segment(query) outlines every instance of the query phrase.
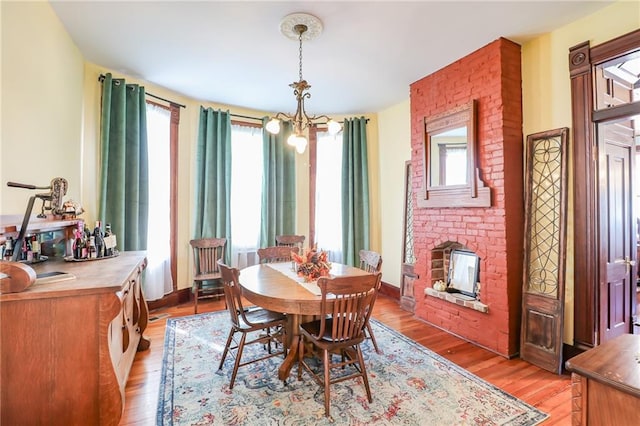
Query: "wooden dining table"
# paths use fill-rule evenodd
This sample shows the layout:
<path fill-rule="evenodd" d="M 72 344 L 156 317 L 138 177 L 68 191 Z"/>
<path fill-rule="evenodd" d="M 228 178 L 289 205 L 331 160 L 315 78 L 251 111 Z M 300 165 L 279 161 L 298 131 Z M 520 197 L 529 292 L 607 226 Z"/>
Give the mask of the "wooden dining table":
<path fill-rule="evenodd" d="M 299 326 L 302 322 L 308 321 L 321 314 L 321 299 L 320 290 L 315 282 L 304 283 L 302 278 L 296 276 L 292 269 L 291 262 L 284 263 L 260 264 L 248 267 L 240 271 L 240 284 L 244 298 L 256 305 L 266 309 L 287 314 L 287 339 L 288 353 L 278 372 L 279 380 L 286 380 L 298 358 Z M 330 276 L 353 276 L 366 275 L 370 273 L 358 268 L 342 264 L 332 263 Z"/>

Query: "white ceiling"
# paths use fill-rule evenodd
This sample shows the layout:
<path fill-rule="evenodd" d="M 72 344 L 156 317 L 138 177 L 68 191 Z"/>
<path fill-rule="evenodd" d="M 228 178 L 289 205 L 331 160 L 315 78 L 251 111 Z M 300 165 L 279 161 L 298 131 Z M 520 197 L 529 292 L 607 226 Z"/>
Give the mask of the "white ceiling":
<path fill-rule="evenodd" d="M 69 1 L 51 0 L 52 7 L 87 61 L 129 76 L 139 78 L 195 99 L 270 112 L 293 112 L 295 102 L 290 83 L 298 80 L 298 42 L 288 39 L 279 32 L 280 20 L 289 13 L 308 12 L 320 18 L 325 28 L 319 37 L 303 44 L 303 76 L 311 85 L 311 98 L 305 103 L 309 114 L 356 114 L 380 111 L 409 98 L 409 85 L 501 37 L 520 43 L 588 15 L 608 5 L 612 1 L 407 1 L 100 1 Z"/>

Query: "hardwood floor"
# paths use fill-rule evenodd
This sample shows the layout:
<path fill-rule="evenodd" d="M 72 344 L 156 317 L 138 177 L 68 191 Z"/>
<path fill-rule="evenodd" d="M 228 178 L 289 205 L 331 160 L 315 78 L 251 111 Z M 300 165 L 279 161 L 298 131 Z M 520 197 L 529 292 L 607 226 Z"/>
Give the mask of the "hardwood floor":
<path fill-rule="evenodd" d="M 496 386 L 549 414 L 550 418 L 542 424 L 546 425 L 571 425 L 571 384 L 569 375 L 559 376 L 548 372 L 519 359 L 509 360 L 428 325 L 400 308 L 396 300 L 381 295 L 376 303 L 373 317 Z M 159 391 L 160 375 L 162 366 L 163 342 L 167 315 L 173 317 L 193 314 L 193 305 L 190 303 L 151 312 L 150 318 L 161 317 L 150 322 L 144 335 L 152 340 L 149 351 L 137 353 L 126 388 L 125 408 L 120 425 L 154 425 Z M 224 309 L 223 300 L 199 301 L 199 312 L 205 312 Z"/>

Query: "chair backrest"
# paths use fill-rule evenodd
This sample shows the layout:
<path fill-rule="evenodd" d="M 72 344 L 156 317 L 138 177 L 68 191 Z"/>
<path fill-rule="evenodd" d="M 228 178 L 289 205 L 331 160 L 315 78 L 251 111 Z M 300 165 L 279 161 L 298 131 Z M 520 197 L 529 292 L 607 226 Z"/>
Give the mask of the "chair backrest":
<path fill-rule="evenodd" d="M 258 249 L 257 252 L 259 259 L 260 264 L 261 263 L 288 262 L 292 260 L 291 255 L 292 252 L 299 253 L 299 247 L 279 246 L 272 246 Z"/>
<path fill-rule="evenodd" d="M 194 279 L 205 276 L 215 274 L 219 274 L 218 261 L 223 258 L 224 252 L 224 248 L 226 244 L 226 238 L 202 238 L 200 239 L 192 239 L 190 243 L 193 253 L 193 265 Z"/>
<path fill-rule="evenodd" d="M 317 280 L 321 291 L 322 300 L 321 305 L 320 328 L 317 338 L 329 334 L 333 342 L 355 341 L 355 343 L 364 339 L 363 329 L 368 321 L 381 284 L 381 272 L 357 276 L 341 276 L 330 278 L 322 277 Z M 331 330 L 326 329 L 329 318 L 332 322 Z"/>
<path fill-rule="evenodd" d="M 233 268 L 225 264 L 221 261 L 218 261 L 217 264 L 221 274 L 221 280 L 223 284 L 224 291 L 227 309 L 230 315 L 232 323 L 236 326 L 240 326 L 240 316 L 244 316 L 244 309 L 242 303 L 242 293 L 239 284 L 239 277 L 240 273 L 237 268 Z"/>
<path fill-rule="evenodd" d="M 377 272 L 381 271 L 382 262 L 382 258 L 380 254 L 374 251 L 360 250 L 359 252 L 360 264 L 360 268 L 368 272 Z"/>
<path fill-rule="evenodd" d="M 304 247 L 305 235 L 279 235 L 275 237 L 276 242 L 276 246 L 281 246 L 298 247 L 301 253 Z"/>

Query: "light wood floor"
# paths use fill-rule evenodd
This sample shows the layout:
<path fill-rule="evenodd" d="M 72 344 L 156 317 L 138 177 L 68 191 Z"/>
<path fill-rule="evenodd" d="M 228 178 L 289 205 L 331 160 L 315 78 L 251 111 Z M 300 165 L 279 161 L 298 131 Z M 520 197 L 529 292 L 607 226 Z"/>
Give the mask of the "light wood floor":
<path fill-rule="evenodd" d="M 498 387 L 549 414 L 550 418 L 544 422 L 544 426 L 553 425 L 570 425 L 571 393 L 570 377 L 566 375 L 559 376 L 548 372 L 519 359 L 509 360 L 467 342 L 426 324 L 400 308 L 397 301 L 380 295 L 376 304 L 373 317 L 387 325 Z M 126 388 L 125 408 L 120 425 L 154 425 L 159 389 L 166 318 L 151 321 L 144 335 L 151 339 L 151 348 L 147 351 L 137 353 Z M 185 304 L 174 307 L 151 312 L 151 318 L 168 314 L 173 317 L 193 314 L 193 304 Z M 224 309 L 223 301 L 212 300 L 199 302 L 199 311 L 204 312 Z"/>

